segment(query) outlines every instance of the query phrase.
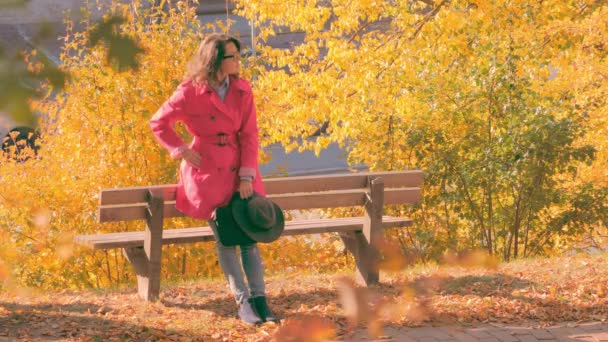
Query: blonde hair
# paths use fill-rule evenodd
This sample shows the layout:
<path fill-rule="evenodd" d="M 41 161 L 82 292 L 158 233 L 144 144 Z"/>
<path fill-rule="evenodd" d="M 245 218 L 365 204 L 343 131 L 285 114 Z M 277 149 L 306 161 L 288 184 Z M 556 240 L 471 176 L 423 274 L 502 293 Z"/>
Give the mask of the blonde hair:
<path fill-rule="evenodd" d="M 240 42 L 235 38 L 224 34 L 214 33 L 203 39 L 193 57 L 187 66 L 187 76 L 197 84 L 207 83 L 215 87 L 219 82 L 217 76 L 225 55 L 225 45 L 230 42 L 234 43 L 240 53 Z"/>

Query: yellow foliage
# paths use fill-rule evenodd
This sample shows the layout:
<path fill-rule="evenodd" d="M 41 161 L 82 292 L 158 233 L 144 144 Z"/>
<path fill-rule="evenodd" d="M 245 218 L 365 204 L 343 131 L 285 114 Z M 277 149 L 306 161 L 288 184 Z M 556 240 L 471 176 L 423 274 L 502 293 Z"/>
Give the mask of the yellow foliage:
<path fill-rule="evenodd" d="M 186 1 L 176 3 L 176 10 L 165 12 L 137 1 L 127 5 L 113 5 L 104 11 L 108 15 L 118 13 L 129 20 L 121 27 L 123 33 L 136 39 L 146 51 L 140 58 L 138 70 L 119 72 L 106 64 L 106 53 L 103 46 L 88 47 L 86 33 L 72 31 L 73 23 L 68 22 L 68 31 L 62 56 L 63 68 L 71 78 L 63 93 L 35 104 L 36 109 L 46 114 L 40 122 L 43 143 L 37 159 L 22 163 L 8 161 L 0 165 L 2 181 L 0 212 L 0 261 L 0 276 L 6 280 L 10 274 L 18 284 L 43 288 L 122 286 L 134 282 L 134 274 L 119 250 L 93 252 L 72 244 L 73 235 L 142 230 L 144 222 L 105 224 L 96 223 L 100 189 L 128 186 L 175 183 L 177 166 L 153 138 L 148 123 L 150 117 L 170 95 L 185 75 L 185 65 L 198 45 L 203 33 L 219 29 L 214 25 L 201 25 L 192 8 Z M 197 244 L 185 246 L 164 246 L 164 278 L 220 277 L 213 244 Z M 268 267 L 282 272 L 288 259 L 295 268 L 307 271 L 330 266 L 334 261 L 300 263 L 298 258 L 283 257 L 278 246 L 264 246 Z M 292 239 L 281 244 L 310 254 L 322 249 L 318 244 L 307 245 L 300 239 Z M 206 224 L 187 219 L 176 219 L 166 223 L 166 227 L 182 227 Z M 86 27 L 91 25 L 86 16 L 80 26 Z M 245 76 L 252 71 L 245 69 Z"/>
<path fill-rule="evenodd" d="M 477 123 L 493 115 L 506 116 L 515 110 L 534 111 L 535 108 L 512 108 L 510 103 L 521 88 L 538 97 L 534 99 L 521 98 L 521 102 L 549 109 L 556 118 L 581 117 L 587 134 L 575 142 L 575 146 L 592 145 L 597 151 L 595 161 L 591 165 L 577 164 L 576 179 L 556 177 L 566 192 L 588 181 L 600 187 L 608 185 L 606 100 L 608 91 L 605 35 L 608 29 L 608 8 L 602 1 L 549 1 L 536 2 L 496 0 L 435 2 L 417 1 L 316 1 L 316 7 L 309 6 L 311 2 L 287 3 L 285 11 L 279 11 L 274 1 L 239 1 L 241 13 L 261 27 L 266 40 L 277 32 L 266 25 L 267 21 L 305 32 L 304 42 L 291 50 L 264 48 L 262 57 L 275 68 L 262 73 L 256 81 L 256 87 L 262 95 L 258 110 L 273 119 L 260 123 L 270 142 L 282 143 L 289 149 L 310 149 L 317 153 L 332 142 L 348 147 L 348 162 L 367 164 L 371 170 L 398 170 L 416 168 L 426 158 L 408 143 L 414 133 L 428 128 L 445 133 L 443 144 L 458 144 L 477 132 Z M 438 257 L 449 240 L 468 241 L 478 238 L 470 233 L 474 222 L 458 217 L 458 209 L 435 207 L 413 213 L 419 230 L 427 230 L 428 241 L 437 241 L 431 255 Z M 569 243 L 560 245 L 550 243 L 536 252 L 544 252 L 571 247 L 578 239 L 570 237 L 560 241 Z M 306 138 L 324 122 L 328 123 L 328 136 L 315 139 Z M 424 197 L 439 195 L 444 188 L 427 182 Z M 515 82 L 513 94 L 500 97 L 493 94 L 497 88 L 508 89 L 508 82 Z M 554 207 L 555 212 L 546 211 L 536 224 L 542 225 L 553 215 L 568 208 Z M 508 195 L 496 199 L 504 207 L 514 206 L 515 197 Z M 536 234 L 530 232 L 529 241 L 542 240 L 542 229 Z M 504 75 L 512 64 L 514 75 Z"/>
<path fill-rule="evenodd" d="M 436 1 L 433 8 L 428 1 L 316 1 L 238 0 L 238 10 L 260 29 L 260 53 L 256 58 L 272 66 L 267 70 L 244 69 L 245 78 L 259 71 L 254 82 L 262 147 L 278 142 L 290 149 L 310 149 L 318 153 L 332 142 L 347 148 L 349 163 L 365 163 L 373 170 L 403 170 L 417 167 L 423 158 L 409 142 L 413 132 L 429 126 L 446 132 L 445 141 L 456 144 L 474 133 L 475 122 L 487 119 L 493 104 L 497 115 L 508 115 L 508 103 L 488 104 L 489 93 L 505 82 L 504 65 L 514 63 L 512 79 L 538 94 L 537 104 L 557 107 L 555 116 L 578 115 L 586 118 L 587 132 L 576 144 L 591 144 L 599 151 L 593 165 L 578 165 L 577 179 L 562 182 L 565 189 L 586 181 L 608 186 L 607 87 L 606 39 L 608 20 L 606 4 L 596 1 L 552 0 L 533 2 L 520 0 Z M 74 247 L 68 242 L 74 234 L 142 230 L 143 223 L 96 224 L 99 189 L 105 188 L 170 183 L 175 182 L 176 165 L 154 140 L 147 121 L 183 78 L 186 63 L 205 32 L 230 29 L 230 24 L 201 24 L 186 1 L 178 1 L 175 10 L 164 12 L 136 1 L 128 6 L 114 5 L 106 12 L 120 14 L 129 20 L 121 27 L 125 34 L 136 39 L 146 51 L 139 59 L 139 70 L 119 73 L 106 64 L 104 47 L 86 47 L 86 33 L 73 31 L 74 24 L 69 22 L 62 62 L 71 79 L 63 93 L 35 104 L 46 115 L 41 123 L 43 142 L 39 158 L 25 163 L 6 162 L 0 165 L 2 181 L 0 208 L 0 261 L 0 273 L 5 277 L 7 268 L 23 284 L 42 287 L 118 286 L 134 278 L 119 251 L 91 252 Z M 414 214 L 418 236 L 427 238 L 417 243 L 413 231 L 407 231 L 418 253 L 438 257 L 456 241 L 470 241 L 478 237 L 470 232 L 472 219 L 457 218 L 458 208 L 428 208 L 423 205 L 421 210 L 413 213 L 402 208 L 388 208 L 387 213 Z M 290 267 L 306 270 L 348 266 L 348 258 L 340 258 L 333 247 L 296 237 L 262 249 L 270 269 L 281 270 Z M 219 276 L 212 244 L 165 247 L 165 277 Z M 291 50 L 271 48 L 265 44 L 284 28 L 305 33 L 304 41 Z M 455 184 L 425 185 L 425 198 L 436 196 Z M 329 135 L 316 139 L 306 138 L 327 121 Z M 386 268 L 402 268 L 402 259 L 390 257 Z M 192 224 L 191 220 L 173 220 L 169 226 L 182 227 Z M 483 257 L 483 265 L 495 268 L 495 260 Z M 499 198 L 505 207 L 513 203 L 512 197 Z M 86 16 L 81 26 L 90 26 Z"/>

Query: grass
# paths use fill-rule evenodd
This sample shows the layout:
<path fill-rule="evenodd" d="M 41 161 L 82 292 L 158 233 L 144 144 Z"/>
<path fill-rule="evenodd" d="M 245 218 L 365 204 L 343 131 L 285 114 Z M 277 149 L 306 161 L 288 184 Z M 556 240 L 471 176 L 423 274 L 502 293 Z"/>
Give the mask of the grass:
<path fill-rule="evenodd" d="M 64 291 L 49 293 L 0 294 L 0 341 L 4 337 L 32 340 L 120 341 L 124 340 L 225 341 L 267 341 L 306 336 L 301 341 L 328 338 L 341 339 L 356 327 L 367 326 L 371 335 L 382 335 L 382 327 L 455 325 L 472 326 L 479 323 L 506 324 L 529 322 L 539 325 L 568 321 L 605 321 L 608 317 L 608 254 L 587 255 L 581 254 L 574 256 L 520 260 L 499 265 L 494 269 L 437 266 L 415 267 L 398 272 L 381 273 L 381 285 L 365 288 L 355 287 L 347 274 L 287 274 L 267 278 L 267 287 L 271 306 L 284 320 L 280 326 L 269 323 L 256 327 L 243 324 L 234 317 L 237 307 L 223 280 L 164 284 L 159 302 L 147 303 L 139 300 L 134 289 L 97 291 Z"/>

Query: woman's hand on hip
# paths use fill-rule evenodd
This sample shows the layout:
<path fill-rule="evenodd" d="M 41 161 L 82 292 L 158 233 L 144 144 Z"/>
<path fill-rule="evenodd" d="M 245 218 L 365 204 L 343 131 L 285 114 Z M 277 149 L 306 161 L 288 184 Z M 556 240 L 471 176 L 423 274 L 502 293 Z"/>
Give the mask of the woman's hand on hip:
<path fill-rule="evenodd" d="M 241 180 L 239 185 L 239 189 L 240 197 L 243 199 L 251 197 L 253 194 L 253 188 L 252 181 L 248 180 Z"/>
<path fill-rule="evenodd" d="M 200 166 L 201 159 L 201 155 L 197 152 L 189 148 L 186 148 L 182 153 L 182 158 L 192 166 L 199 168 Z"/>

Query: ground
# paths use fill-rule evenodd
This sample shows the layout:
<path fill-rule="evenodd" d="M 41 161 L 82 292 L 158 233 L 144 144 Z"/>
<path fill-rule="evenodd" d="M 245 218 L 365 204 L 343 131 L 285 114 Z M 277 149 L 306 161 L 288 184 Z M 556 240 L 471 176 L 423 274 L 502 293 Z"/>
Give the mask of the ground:
<path fill-rule="evenodd" d="M 354 286 L 349 273 L 325 274 L 279 274 L 268 277 L 268 294 L 271 305 L 283 319 L 281 326 L 270 323 L 257 327 L 245 325 L 235 318 L 236 307 L 222 279 L 176 284 L 164 284 L 159 301 L 151 303 L 140 301 L 133 288 L 96 290 L 68 290 L 42 293 L 21 289 L 0 295 L 0 341 L 24 340 L 31 341 L 153 341 L 157 340 L 192 341 L 305 341 L 324 340 L 463 341 L 479 340 L 493 341 L 578 340 L 595 341 L 608 340 L 608 253 L 521 261 L 502 264 L 495 268 L 427 265 L 381 275 L 382 284 L 366 288 Z"/>

